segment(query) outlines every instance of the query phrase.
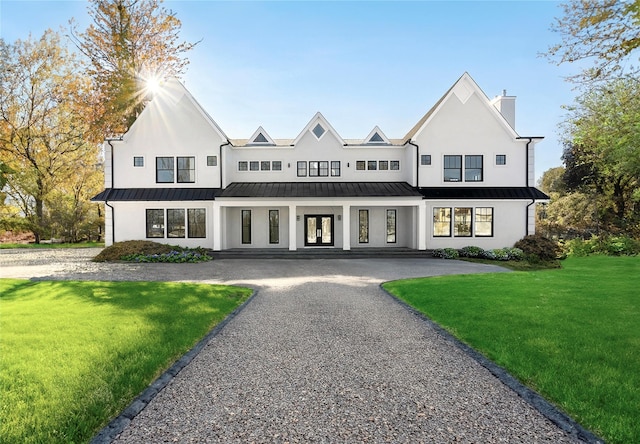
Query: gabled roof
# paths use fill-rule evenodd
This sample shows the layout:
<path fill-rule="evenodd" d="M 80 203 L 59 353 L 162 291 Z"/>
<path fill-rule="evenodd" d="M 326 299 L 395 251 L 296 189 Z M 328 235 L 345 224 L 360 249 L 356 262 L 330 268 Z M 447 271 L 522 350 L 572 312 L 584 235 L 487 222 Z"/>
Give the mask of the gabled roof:
<path fill-rule="evenodd" d="M 214 200 L 215 196 L 220 190 L 216 188 L 127 188 L 123 189 L 119 188 L 108 188 L 103 191 L 90 200 L 95 202 L 114 201 L 191 201 Z"/>
<path fill-rule="evenodd" d="M 534 187 L 425 187 L 419 189 L 425 199 L 432 200 L 469 199 L 497 199 L 518 200 L 522 199 L 549 200 L 549 196 Z"/>
<path fill-rule="evenodd" d="M 420 120 L 416 124 L 405 136 L 404 140 L 407 142 L 413 139 L 419 134 L 432 118 L 440 109 L 447 100 L 455 94 L 464 104 L 474 93 L 480 96 L 488 111 L 494 115 L 501 123 L 504 127 L 515 139 L 518 135 L 505 118 L 491 103 L 490 99 L 466 71 L 452 86 Z"/>
<path fill-rule="evenodd" d="M 305 134 L 309 131 L 314 132 L 314 131 L 319 123 L 324 130 L 324 132 L 319 138 L 316 133 L 316 137 L 319 139 L 325 136 L 327 132 L 331 133 L 342 145 L 345 145 L 345 141 L 341 137 L 320 112 L 317 112 L 301 132 L 294 140 L 292 144 L 296 145 Z"/>
<path fill-rule="evenodd" d="M 262 126 L 259 127 L 254 133 L 248 140 L 247 145 L 274 145 L 276 144 L 269 134 L 264 130 Z"/>
<path fill-rule="evenodd" d="M 390 144 L 390 141 L 381 129 L 377 126 L 375 126 L 368 136 L 363 140 L 363 144 L 374 144 L 386 145 Z"/>
<path fill-rule="evenodd" d="M 405 182 L 272 182 L 268 183 L 233 183 L 216 196 L 222 198 L 287 198 L 310 197 L 416 197 L 423 197 L 418 191 Z"/>

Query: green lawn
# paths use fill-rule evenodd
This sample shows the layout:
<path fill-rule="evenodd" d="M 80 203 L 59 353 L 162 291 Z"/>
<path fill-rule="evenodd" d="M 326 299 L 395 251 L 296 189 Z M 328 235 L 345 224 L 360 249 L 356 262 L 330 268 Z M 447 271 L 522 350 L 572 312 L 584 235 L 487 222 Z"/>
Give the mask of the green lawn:
<path fill-rule="evenodd" d="M 0 440 L 4 443 L 55 443 L 86 442 L 115 415 L 128 405 L 143 389 L 248 297 L 252 290 L 235 287 L 170 283 L 92 282 L 64 282 L 0 279 Z"/>
<path fill-rule="evenodd" d="M 555 270 L 425 278 L 385 283 L 385 288 L 425 314 L 459 338 L 511 372 L 515 376 L 569 413 L 580 423 L 612 443 L 640 442 L 640 302 L 640 257 L 615 257 L 593 256 L 582 258 L 570 258 L 563 262 L 563 269 Z"/>

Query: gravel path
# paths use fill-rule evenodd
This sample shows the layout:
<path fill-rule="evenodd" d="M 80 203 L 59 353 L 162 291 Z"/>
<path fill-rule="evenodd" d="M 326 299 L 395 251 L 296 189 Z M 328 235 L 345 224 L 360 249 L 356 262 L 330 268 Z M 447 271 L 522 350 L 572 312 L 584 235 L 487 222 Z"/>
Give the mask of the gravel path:
<path fill-rule="evenodd" d="M 69 258 L 67 253 L 49 249 L 45 260 L 38 259 L 39 254 L 0 250 L 0 277 L 31 277 L 53 279 L 111 279 L 180 280 L 245 284 L 257 290 L 256 296 L 131 422 L 114 442 L 123 443 L 191 442 L 549 442 L 576 442 L 576 438 L 562 431 L 471 357 L 381 290 L 380 282 L 412 276 L 497 271 L 499 267 L 430 259 L 244 260 L 221 260 L 203 264 L 87 264 L 87 259 L 98 252 L 85 250 Z"/>

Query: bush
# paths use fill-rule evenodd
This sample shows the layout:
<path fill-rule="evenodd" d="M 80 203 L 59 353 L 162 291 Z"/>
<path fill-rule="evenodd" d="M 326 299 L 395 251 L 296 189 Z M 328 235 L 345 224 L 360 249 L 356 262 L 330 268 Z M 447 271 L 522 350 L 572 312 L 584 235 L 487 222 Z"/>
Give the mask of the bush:
<path fill-rule="evenodd" d="M 507 249 L 502 248 L 504 249 L 496 249 L 492 250 L 496 260 L 503 261 L 508 261 L 509 259 L 509 254 L 507 250 Z"/>
<path fill-rule="evenodd" d="M 443 249 L 435 249 L 432 253 L 433 257 L 441 258 L 446 259 L 456 259 L 460 256 L 457 250 L 452 248 L 445 248 Z"/>
<path fill-rule="evenodd" d="M 481 257 L 485 259 L 492 260 L 496 260 L 497 258 L 496 254 L 495 254 L 494 250 L 484 250 Z"/>
<path fill-rule="evenodd" d="M 175 251 L 176 250 L 163 254 L 134 254 L 121 257 L 121 259 L 125 261 L 149 263 L 186 263 L 205 262 L 211 260 L 211 257 L 206 254 L 205 252 L 196 250 L 191 250 Z"/>
<path fill-rule="evenodd" d="M 519 248 L 514 247 L 510 248 L 505 248 L 506 253 L 507 252 L 509 260 L 520 261 L 525 259 L 525 255 L 523 251 Z"/>
<path fill-rule="evenodd" d="M 129 261 L 146 262 L 194 262 L 211 259 L 202 248 L 191 249 L 148 241 L 126 241 L 114 243 L 112 246 L 106 248 L 93 259 L 97 262 L 127 260 Z"/>
<path fill-rule="evenodd" d="M 523 253 L 527 260 L 535 262 L 540 262 L 554 261 L 561 257 L 562 252 L 558 244 L 552 240 L 538 234 L 527 236 L 515 243 L 514 247 L 520 249 Z"/>
<path fill-rule="evenodd" d="M 563 246 L 564 251 L 567 255 L 580 257 L 595 254 L 618 256 L 625 255 L 635 255 L 640 254 L 640 241 L 627 236 L 607 236 L 601 237 L 593 235 L 589 240 L 579 239 L 579 238 L 566 241 Z"/>
<path fill-rule="evenodd" d="M 466 246 L 461 249 L 460 249 L 459 253 L 461 257 L 474 258 L 480 258 L 484 252 L 485 251 L 481 248 L 476 246 Z"/>

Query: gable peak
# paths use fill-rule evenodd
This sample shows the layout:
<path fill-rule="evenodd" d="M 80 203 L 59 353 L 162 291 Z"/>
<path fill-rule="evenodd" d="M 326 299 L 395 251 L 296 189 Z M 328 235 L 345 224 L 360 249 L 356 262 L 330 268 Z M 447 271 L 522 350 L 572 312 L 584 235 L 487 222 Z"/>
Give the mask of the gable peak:
<path fill-rule="evenodd" d="M 249 139 L 248 142 L 249 145 L 275 145 L 275 142 L 263 128 L 264 127 L 260 126 L 258 128 Z"/>

